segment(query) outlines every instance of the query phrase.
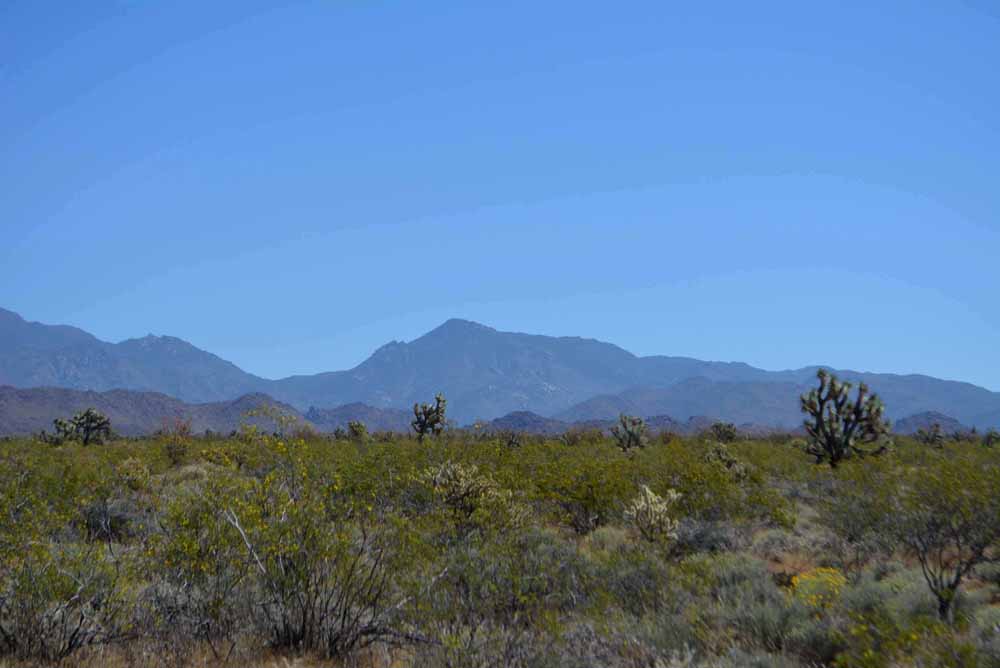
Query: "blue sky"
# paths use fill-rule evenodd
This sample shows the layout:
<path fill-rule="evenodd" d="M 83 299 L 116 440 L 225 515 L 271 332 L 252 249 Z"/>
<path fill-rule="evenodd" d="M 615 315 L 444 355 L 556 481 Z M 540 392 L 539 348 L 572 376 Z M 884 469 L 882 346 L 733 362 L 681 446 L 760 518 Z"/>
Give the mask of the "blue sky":
<path fill-rule="evenodd" d="M 411 340 L 450 317 L 463 317 L 508 330 L 601 338 L 635 351 L 743 361 L 774 370 L 818 363 L 863 370 L 928 373 L 1000 389 L 1000 78 L 1000 11 L 993 2 L 464 3 L 70 2 L 8 2 L 0 6 L 0 304 L 33 320 L 74 324 L 111 341 L 152 333 L 177 335 L 266 377 L 351 367 L 388 339 Z"/>

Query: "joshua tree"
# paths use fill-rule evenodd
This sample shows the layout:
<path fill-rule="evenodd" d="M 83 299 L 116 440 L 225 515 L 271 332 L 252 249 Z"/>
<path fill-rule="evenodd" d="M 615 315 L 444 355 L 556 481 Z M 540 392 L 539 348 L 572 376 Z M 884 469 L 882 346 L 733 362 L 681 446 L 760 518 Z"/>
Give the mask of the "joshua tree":
<path fill-rule="evenodd" d="M 952 432 L 949 437 L 952 440 L 959 443 L 975 443 L 979 441 L 980 437 L 979 433 L 976 427 L 973 427 L 969 430 L 958 429 Z"/>
<path fill-rule="evenodd" d="M 852 385 L 846 382 L 842 382 L 822 368 L 816 373 L 821 385 L 800 398 L 801 408 L 807 415 L 804 425 L 809 437 L 805 452 L 815 457 L 817 464 L 826 461 L 835 468 L 842 460 L 857 456 L 882 454 L 886 450 L 889 425 L 883 418 L 884 406 L 876 394 L 870 394 L 866 384 L 860 384 L 856 399 L 852 402 L 849 396 Z"/>
<path fill-rule="evenodd" d="M 1000 444 L 1000 432 L 993 428 L 991 428 L 983 435 L 982 444 L 986 447 L 991 447 Z"/>
<path fill-rule="evenodd" d="M 111 424 L 108 418 L 91 407 L 83 411 L 78 413 L 68 420 L 58 418 L 53 421 L 57 439 L 61 441 L 78 441 L 85 446 L 93 443 L 98 444 L 111 435 Z"/>
<path fill-rule="evenodd" d="M 497 435 L 498 440 L 508 448 L 514 449 L 522 446 L 522 436 L 521 432 L 511 430 L 499 432 Z"/>
<path fill-rule="evenodd" d="M 446 400 L 441 393 L 436 395 L 434 405 L 414 403 L 414 416 L 411 426 L 421 442 L 427 434 L 439 435 L 446 425 Z"/>
<path fill-rule="evenodd" d="M 917 430 L 915 437 L 920 443 L 940 449 L 944 447 L 945 438 L 940 424 L 935 422 L 930 427 L 928 430 L 921 428 Z"/>
<path fill-rule="evenodd" d="M 611 433 L 615 440 L 618 447 L 626 454 L 631 452 L 635 449 L 644 447 L 648 443 L 647 428 L 645 423 L 640 417 L 628 416 L 621 414 L 619 418 L 619 424 L 611 428 Z"/>
<path fill-rule="evenodd" d="M 724 443 L 728 443 L 734 441 L 738 438 L 738 432 L 736 426 L 732 423 L 723 422 L 715 422 L 710 428 L 711 435 L 718 441 Z"/>

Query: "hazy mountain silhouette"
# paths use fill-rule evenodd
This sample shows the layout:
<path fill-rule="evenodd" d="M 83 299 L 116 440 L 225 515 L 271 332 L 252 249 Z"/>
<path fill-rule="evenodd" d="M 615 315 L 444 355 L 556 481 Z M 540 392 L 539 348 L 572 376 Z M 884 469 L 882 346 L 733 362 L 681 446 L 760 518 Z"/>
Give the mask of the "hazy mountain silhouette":
<path fill-rule="evenodd" d="M 352 421 L 358 421 L 366 425 L 369 432 L 384 431 L 390 431 L 400 433 L 408 433 L 413 416 L 412 412 L 397 409 L 372 407 L 362 403 L 357 402 L 336 407 L 322 409 L 313 407 L 304 414 L 305 419 L 322 432 L 332 432 L 339 428 L 346 430 Z"/>
<path fill-rule="evenodd" d="M 0 309 L 0 383 L 20 387 L 58 387 L 93 390 L 128 389 L 159 392 L 190 402 L 230 400 L 242 395 L 262 390 L 266 381 L 243 371 L 233 364 L 177 338 L 150 336 L 114 344 L 102 341 L 80 329 L 66 326 L 53 326 L 27 322 L 15 313 Z"/>
<path fill-rule="evenodd" d="M 102 392 L 61 388 L 32 388 L 28 389 L 0 386 L 0 435 L 34 434 L 42 430 L 52 431 L 52 420 L 58 417 L 66 418 L 87 408 L 94 408 L 109 417 L 114 431 L 125 436 L 143 435 L 174 426 L 178 421 L 189 421 L 193 431 L 200 433 L 206 430 L 228 433 L 243 424 L 258 424 L 263 428 L 274 429 L 272 421 L 247 419 L 246 412 L 265 406 L 273 406 L 298 419 L 300 424 L 307 425 L 307 421 L 292 408 L 261 394 L 248 394 L 229 401 L 195 404 L 189 404 L 161 393 L 126 390 L 113 390 Z"/>
<path fill-rule="evenodd" d="M 929 411 L 906 417 L 896 421 L 893 426 L 893 431 L 902 434 L 914 434 L 919 430 L 930 430 L 936 423 L 940 428 L 945 435 L 970 431 L 968 427 L 951 417 L 935 411 Z"/>
<path fill-rule="evenodd" d="M 637 356 L 613 344 L 579 337 L 555 337 L 504 332 L 470 321 L 453 319 L 411 342 L 388 342 L 353 369 L 269 380 L 248 373 L 229 362 L 176 338 L 148 336 L 115 344 L 104 342 L 77 328 L 29 323 L 12 312 L 0 310 L 0 383 L 21 387 L 55 386 L 90 390 L 127 389 L 160 392 L 188 402 L 223 402 L 249 393 L 265 393 L 302 411 L 314 406 L 318 410 L 360 402 L 374 408 L 408 411 L 416 401 L 430 401 L 439 390 L 448 398 L 449 416 L 463 423 L 492 419 L 522 410 L 568 422 L 611 419 L 623 412 L 639 415 L 668 415 L 680 421 L 697 414 L 742 423 L 791 427 L 800 424 L 798 396 L 814 384 L 815 367 L 784 371 L 766 371 L 741 363 L 709 362 L 683 357 Z M 963 423 L 982 427 L 1000 425 L 1000 394 L 966 383 L 921 376 L 836 371 L 844 378 L 864 381 L 883 396 L 891 419 L 934 410 L 954 417 Z"/>

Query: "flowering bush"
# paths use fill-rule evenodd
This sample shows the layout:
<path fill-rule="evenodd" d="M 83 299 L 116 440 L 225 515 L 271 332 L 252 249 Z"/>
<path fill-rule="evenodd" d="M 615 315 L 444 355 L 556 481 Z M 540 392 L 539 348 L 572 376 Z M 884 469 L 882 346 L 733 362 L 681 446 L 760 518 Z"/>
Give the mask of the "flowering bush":
<path fill-rule="evenodd" d="M 846 578 L 839 570 L 832 568 L 820 567 L 793 577 L 791 583 L 792 592 L 795 598 L 809 607 L 816 610 L 828 609 L 839 598 L 840 594 L 847 582 Z"/>

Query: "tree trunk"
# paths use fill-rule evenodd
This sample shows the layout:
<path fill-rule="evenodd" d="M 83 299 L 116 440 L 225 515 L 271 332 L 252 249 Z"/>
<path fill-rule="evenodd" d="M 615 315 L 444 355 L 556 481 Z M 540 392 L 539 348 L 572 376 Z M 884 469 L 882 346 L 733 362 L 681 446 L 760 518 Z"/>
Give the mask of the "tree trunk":
<path fill-rule="evenodd" d="M 941 620 L 949 624 L 952 624 L 952 605 L 954 597 L 954 591 L 949 589 L 937 596 L 938 602 L 938 613 Z"/>

